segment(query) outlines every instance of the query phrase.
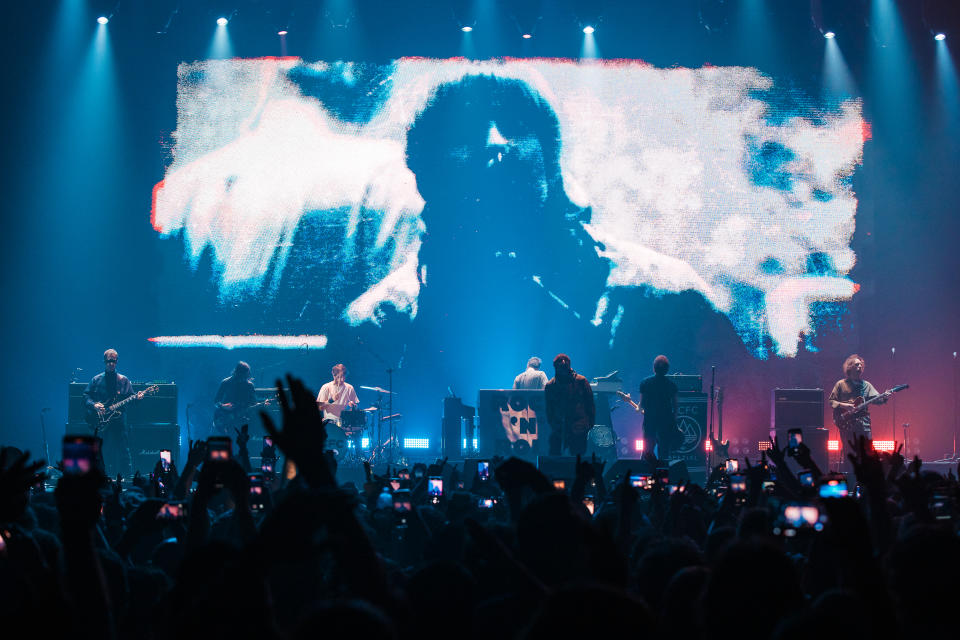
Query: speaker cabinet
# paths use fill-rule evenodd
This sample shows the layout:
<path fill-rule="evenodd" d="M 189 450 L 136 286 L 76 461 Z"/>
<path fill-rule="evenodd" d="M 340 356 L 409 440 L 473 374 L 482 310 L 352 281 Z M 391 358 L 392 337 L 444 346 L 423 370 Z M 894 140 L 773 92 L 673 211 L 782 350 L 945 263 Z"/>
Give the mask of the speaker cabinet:
<path fill-rule="evenodd" d="M 163 424 L 161 425 L 137 425 L 129 428 L 129 444 L 134 470 L 146 474 L 152 471 L 159 457 L 160 449 L 171 449 L 173 460 L 179 468 L 180 441 L 180 429 L 178 424 Z"/>
<path fill-rule="evenodd" d="M 810 427 L 824 427 L 824 394 L 823 389 L 773 389 L 772 400 L 771 428 L 778 430 L 784 429 Z"/>
<path fill-rule="evenodd" d="M 576 456 L 554 456 L 540 455 L 537 460 L 537 468 L 549 479 L 565 479 L 572 482 L 576 475 Z"/>

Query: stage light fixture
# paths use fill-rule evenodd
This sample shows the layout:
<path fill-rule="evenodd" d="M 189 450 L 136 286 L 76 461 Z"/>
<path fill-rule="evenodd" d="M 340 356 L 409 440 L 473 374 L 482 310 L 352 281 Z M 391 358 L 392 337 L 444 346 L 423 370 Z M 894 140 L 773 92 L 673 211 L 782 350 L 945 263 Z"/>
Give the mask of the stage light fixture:
<path fill-rule="evenodd" d="M 218 26 L 226 26 L 228 23 L 228 19 L 225 17 L 221 17 L 216 20 Z"/>
<path fill-rule="evenodd" d="M 946 34 L 941 32 L 935 35 L 934 38 L 937 41 L 942 41 L 946 39 Z"/>
<path fill-rule="evenodd" d="M 593 26 L 587 26 L 583 27 L 583 33 L 588 35 L 594 33 L 595 29 Z"/>
<path fill-rule="evenodd" d="M 642 439 L 639 439 L 635 440 L 635 451 L 639 452 L 643 452 L 644 450 L 644 440 Z"/>
<path fill-rule="evenodd" d="M 532 35 L 528 33 L 524 33 L 521 37 L 524 39 L 531 39 L 532 37 Z"/>
<path fill-rule="evenodd" d="M 772 443 L 768 440 L 762 440 L 758 442 L 758 451 L 766 451 L 772 449 Z"/>
<path fill-rule="evenodd" d="M 102 25 L 106 25 L 109 21 L 109 18 L 105 16 L 101 16 L 97 18 L 97 22 Z"/>
<path fill-rule="evenodd" d="M 406 449 L 429 449 L 429 438 L 404 438 L 403 443 L 403 447 Z"/>
<path fill-rule="evenodd" d="M 279 36 L 286 36 L 288 33 L 288 31 L 286 30 L 282 30 L 278 31 L 278 33 Z"/>
<path fill-rule="evenodd" d="M 713 450 L 712 442 L 709 439 L 705 439 L 704 442 L 705 451 L 709 452 Z"/>
<path fill-rule="evenodd" d="M 826 39 L 831 39 L 835 38 L 835 33 L 832 31 L 827 31 L 823 34 Z"/>
<path fill-rule="evenodd" d="M 467 33 L 472 32 L 473 28 L 472 26 L 466 25 L 461 27 L 461 31 L 465 33 Z"/>
<path fill-rule="evenodd" d="M 840 451 L 840 440 L 828 440 L 827 447 L 828 451 Z"/>
<path fill-rule="evenodd" d="M 895 448 L 895 442 L 892 440 L 874 440 L 872 444 L 875 451 L 882 452 L 893 452 Z"/>

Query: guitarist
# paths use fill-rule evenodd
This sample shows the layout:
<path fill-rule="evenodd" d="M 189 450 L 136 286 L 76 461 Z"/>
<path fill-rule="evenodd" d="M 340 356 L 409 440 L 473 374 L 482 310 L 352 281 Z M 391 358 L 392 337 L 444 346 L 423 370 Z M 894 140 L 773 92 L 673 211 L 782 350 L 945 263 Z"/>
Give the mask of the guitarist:
<path fill-rule="evenodd" d="M 219 435 L 233 435 L 228 427 L 232 426 L 239 429 L 240 424 L 234 424 L 240 418 L 245 418 L 245 411 L 256 403 L 255 389 L 251 374 L 251 368 L 245 361 L 239 361 L 236 365 L 232 374 L 221 382 L 214 400 L 215 405 L 214 420 L 214 431 Z"/>
<path fill-rule="evenodd" d="M 127 377 L 117 372 L 118 352 L 109 348 L 104 354 L 104 372 L 97 375 L 91 380 L 84 392 L 85 403 L 88 414 L 88 421 L 97 426 L 107 406 L 134 395 L 132 385 Z M 125 420 L 125 411 L 121 410 L 117 415 L 101 426 L 97 434 L 102 440 L 101 448 L 108 478 L 120 472 L 127 476 L 133 473 Z M 143 398 L 143 392 L 138 392 L 138 398 Z"/>
<path fill-rule="evenodd" d="M 880 396 L 872 384 L 862 378 L 865 362 L 858 354 L 852 354 L 845 361 L 843 366 L 844 378 L 836 383 L 829 397 L 829 401 L 834 411 L 835 422 L 841 412 L 854 409 L 861 403 Z M 861 413 L 856 415 L 849 431 L 842 429 L 844 438 L 863 435 L 871 439 L 871 423 L 868 411 L 864 409 Z M 877 405 L 885 403 L 886 399 L 876 400 Z"/>
<path fill-rule="evenodd" d="M 641 395 L 640 406 L 644 414 L 643 425 L 644 439 L 649 451 L 656 451 L 657 459 L 664 460 L 668 458 L 671 451 L 678 448 L 682 443 L 682 436 L 677 428 L 678 386 L 665 376 L 671 367 L 668 358 L 664 355 L 658 355 L 653 362 L 654 375 L 642 380 L 639 390 Z"/>

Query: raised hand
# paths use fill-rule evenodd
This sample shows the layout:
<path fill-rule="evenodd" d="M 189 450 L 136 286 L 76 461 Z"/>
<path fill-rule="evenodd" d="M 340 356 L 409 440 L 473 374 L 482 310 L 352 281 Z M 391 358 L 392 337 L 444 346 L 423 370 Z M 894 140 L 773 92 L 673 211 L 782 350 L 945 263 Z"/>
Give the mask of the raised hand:
<path fill-rule="evenodd" d="M 41 460 L 28 464 L 29 452 L 25 452 L 6 468 L 0 467 L 0 522 L 6 522 L 18 519 L 26 508 L 28 500 L 28 494 L 32 486 L 47 476 L 38 471 L 45 466 L 45 462 Z"/>
<path fill-rule="evenodd" d="M 335 480 L 323 456 L 326 434 L 320 410 L 315 401 L 315 394 L 308 390 L 300 379 L 288 374 L 287 379 L 290 389 L 289 398 L 283 387 L 282 382 L 277 380 L 277 393 L 283 420 L 282 429 L 278 429 L 266 412 L 261 411 L 260 416 L 265 428 L 279 448 L 292 460 L 297 464 L 298 469 L 310 485 L 316 487 L 322 486 L 335 487 Z"/>
<path fill-rule="evenodd" d="M 767 452 L 768 457 L 773 461 L 777 468 L 786 471 L 786 466 L 785 459 L 786 449 L 781 449 L 777 437 L 775 436 L 769 439 L 771 447 Z"/>
<path fill-rule="evenodd" d="M 207 453 L 207 442 L 199 439 L 194 441 L 189 441 L 189 448 L 187 461 L 185 469 L 189 467 L 197 467 L 206 459 Z"/>
<path fill-rule="evenodd" d="M 854 441 L 847 442 L 855 453 L 847 454 L 854 468 L 855 475 L 860 484 L 876 492 L 882 491 L 885 485 L 882 467 L 879 457 L 872 449 L 872 441 L 861 435 Z"/>

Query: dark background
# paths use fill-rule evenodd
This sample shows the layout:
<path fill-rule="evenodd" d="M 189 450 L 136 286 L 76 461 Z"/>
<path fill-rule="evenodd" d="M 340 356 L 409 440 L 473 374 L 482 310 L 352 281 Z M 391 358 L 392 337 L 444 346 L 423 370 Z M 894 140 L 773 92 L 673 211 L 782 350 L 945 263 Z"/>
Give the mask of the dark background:
<path fill-rule="evenodd" d="M 821 9 L 807 1 L 604 3 L 538 2 L 187 2 L 175 13 L 176 2 L 39 2 L 8 8 L 5 29 L 5 94 L 4 186 L 2 379 L 8 410 L 0 427 L 0 441 L 38 451 L 41 407 L 51 407 L 47 422 L 53 457 L 66 419 L 67 384 L 74 372 L 84 382 L 102 369 L 101 352 L 111 346 L 120 352 L 119 370 L 135 380 L 177 380 L 181 389 L 181 413 L 188 402 L 206 412 L 218 382 L 239 358 L 250 361 L 260 387 L 289 369 L 316 388 L 328 379 L 331 364 L 346 361 L 353 384 L 387 386 L 386 366 L 397 367 L 395 410 L 405 413 L 405 436 L 438 438 L 442 397 L 424 389 L 448 386 L 471 402 L 477 389 L 508 386 L 533 352 L 548 362 L 557 350 L 569 352 L 575 368 L 591 378 L 619 368 L 632 391 L 659 352 L 671 355 L 674 371 L 704 374 L 707 385 L 712 365 L 725 392 L 724 433 L 752 452 L 769 424 L 771 387 L 830 387 L 839 376 L 842 360 L 853 351 L 866 357 L 866 377 L 880 389 L 907 381 L 911 386 L 892 407 L 875 411 L 876 435 L 892 439 L 894 424 L 910 423 L 912 449 L 931 460 L 952 451 L 956 405 L 960 253 L 957 249 L 958 98 L 952 65 L 945 81 L 937 55 L 960 38 L 954 15 L 946 16 L 947 41 L 934 43 L 931 30 L 941 3 L 839 0 Z M 588 5 L 601 14 L 595 37 L 601 57 L 641 59 L 658 67 L 750 66 L 812 96 L 823 92 L 825 41 L 816 23 L 835 31 L 872 133 L 852 182 L 859 201 L 854 247 L 858 261 L 850 276 L 862 287 L 834 327 L 822 327 L 815 348 L 791 359 L 751 357 L 726 320 L 691 294 L 665 297 L 623 332 L 615 351 L 597 350 L 573 334 L 541 342 L 510 326 L 463 327 L 464 343 L 475 341 L 478 331 L 511 347 L 512 361 L 479 362 L 466 350 L 436 358 L 421 339 L 443 323 L 414 330 L 345 332 L 324 351 L 159 350 L 146 338 L 167 333 L 170 317 L 189 317 L 195 301 L 164 284 L 181 277 L 180 246 L 159 240 L 149 221 L 151 189 L 164 176 L 176 122 L 176 71 L 178 63 L 208 58 L 217 16 L 227 14 L 234 57 L 288 54 L 310 60 L 387 62 L 398 57 L 580 57 Z M 519 22 L 539 14 L 532 40 L 521 40 Z M 110 58 L 98 54 L 98 32 L 108 31 Z M 468 45 L 458 26 L 462 21 L 475 24 Z M 193 418 L 194 438 L 206 427 L 202 416 Z M 94 21 L 101 14 L 114 16 L 104 31 Z M 288 27 L 284 52 L 276 30 Z"/>

